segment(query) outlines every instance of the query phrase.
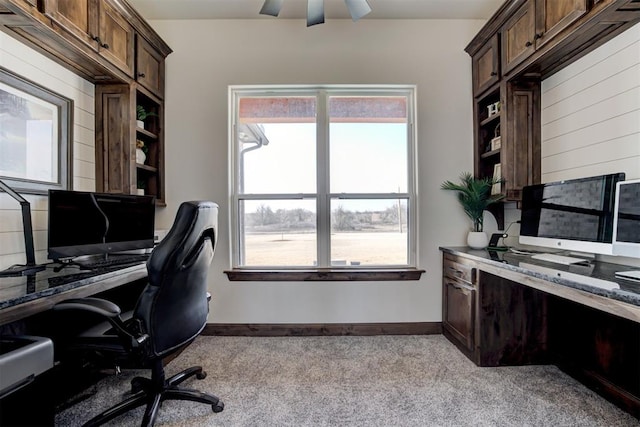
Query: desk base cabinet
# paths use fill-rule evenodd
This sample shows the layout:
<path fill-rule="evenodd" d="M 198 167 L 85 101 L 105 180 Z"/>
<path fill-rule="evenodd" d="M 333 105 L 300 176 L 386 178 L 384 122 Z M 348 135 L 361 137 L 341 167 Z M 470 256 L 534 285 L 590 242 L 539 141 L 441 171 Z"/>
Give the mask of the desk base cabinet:
<path fill-rule="evenodd" d="M 445 252 L 443 262 L 443 334 L 478 366 L 514 366 L 534 364 L 553 364 L 626 411 L 640 419 L 640 323 L 610 314 L 525 285 L 526 278 L 520 283 L 483 271 L 482 263 Z"/>

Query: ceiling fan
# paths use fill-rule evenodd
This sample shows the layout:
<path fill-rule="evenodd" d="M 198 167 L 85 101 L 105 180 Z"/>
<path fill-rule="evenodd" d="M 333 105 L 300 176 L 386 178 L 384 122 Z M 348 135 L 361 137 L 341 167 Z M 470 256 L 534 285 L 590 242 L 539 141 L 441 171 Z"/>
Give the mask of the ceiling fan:
<path fill-rule="evenodd" d="M 318 24 L 324 23 L 324 0 L 307 0 L 307 27 Z M 348 9 L 352 19 L 354 22 L 371 12 L 371 8 L 366 0 L 344 0 Z M 259 13 L 264 15 L 277 16 L 280 12 L 284 0 L 265 0 L 265 1 Z"/>

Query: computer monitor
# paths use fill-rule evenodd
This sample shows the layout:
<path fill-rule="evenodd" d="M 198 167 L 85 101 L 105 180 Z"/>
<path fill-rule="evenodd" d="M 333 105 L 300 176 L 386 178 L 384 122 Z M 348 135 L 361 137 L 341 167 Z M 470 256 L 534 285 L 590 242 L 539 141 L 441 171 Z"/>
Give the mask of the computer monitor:
<path fill-rule="evenodd" d="M 636 180 L 617 182 L 614 216 L 613 245 L 613 254 L 628 257 L 640 258 L 640 179 Z"/>
<path fill-rule="evenodd" d="M 625 179 L 625 173 L 616 173 L 528 186 L 524 187 L 521 208 L 521 225 L 519 243 L 558 249 L 612 255 L 615 194 L 616 183 Z"/>
<path fill-rule="evenodd" d="M 57 260 L 85 255 L 107 254 L 138 249 L 152 248 L 154 244 L 155 196 L 147 196 L 56 190 L 49 190 L 48 258 Z"/>

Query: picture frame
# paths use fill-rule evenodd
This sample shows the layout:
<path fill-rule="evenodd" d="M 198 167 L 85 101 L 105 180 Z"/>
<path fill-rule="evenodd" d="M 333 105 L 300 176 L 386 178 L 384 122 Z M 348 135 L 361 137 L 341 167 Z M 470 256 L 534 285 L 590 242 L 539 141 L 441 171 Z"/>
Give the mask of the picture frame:
<path fill-rule="evenodd" d="M 491 151 L 497 150 L 501 148 L 501 138 L 502 137 L 498 136 L 492 139 L 491 138 L 490 147 Z"/>
<path fill-rule="evenodd" d="M 501 164 L 497 162 L 494 166 L 493 177 L 495 179 L 499 179 L 502 177 L 501 174 Z M 502 193 L 502 188 L 501 183 L 497 183 L 492 186 L 491 191 L 492 196 L 493 195 Z"/>
<path fill-rule="evenodd" d="M 46 194 L 49 189 L 68 189 L 71 182 L 71 161 L 73 101 L 0 67 L 0 178 L 8 185 L 21 193 Z"/>

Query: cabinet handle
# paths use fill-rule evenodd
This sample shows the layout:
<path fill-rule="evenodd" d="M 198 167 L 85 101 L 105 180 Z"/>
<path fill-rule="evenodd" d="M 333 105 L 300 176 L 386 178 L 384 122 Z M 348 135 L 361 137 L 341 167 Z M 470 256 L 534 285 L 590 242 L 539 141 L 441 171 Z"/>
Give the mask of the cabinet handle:
<path fill-rule="evenodd" d="M 105 43 L 102 42 L 99 36 L 92 36 L 91 38 L 98 43 L 100 47 L 107 49 L 109 48 L 109 45 Z"/>
<path fill-rule="evenodd" d="M 494 71 L 492 71 L 490 75 L 493 76 L 497 76 L 498 73 Z"/>
<path fill-rule="evenodd" d="M 544 33 L 539 33 L 535 34 L 534 40 L 537 40 L 543 37 Z"/>
<path fill-rule="evenodd" d="M 146 77 L 145 73 L 140 72 L 139 74 L 138 72 L 138 77 L 144 78 L 145 77 Z"/>
<path fill-rule="evenodd" d="M 532 46 L 532 42 L 528 41 L 527 41 L 525 45 L 527 47 L 528 47 Z"/>

